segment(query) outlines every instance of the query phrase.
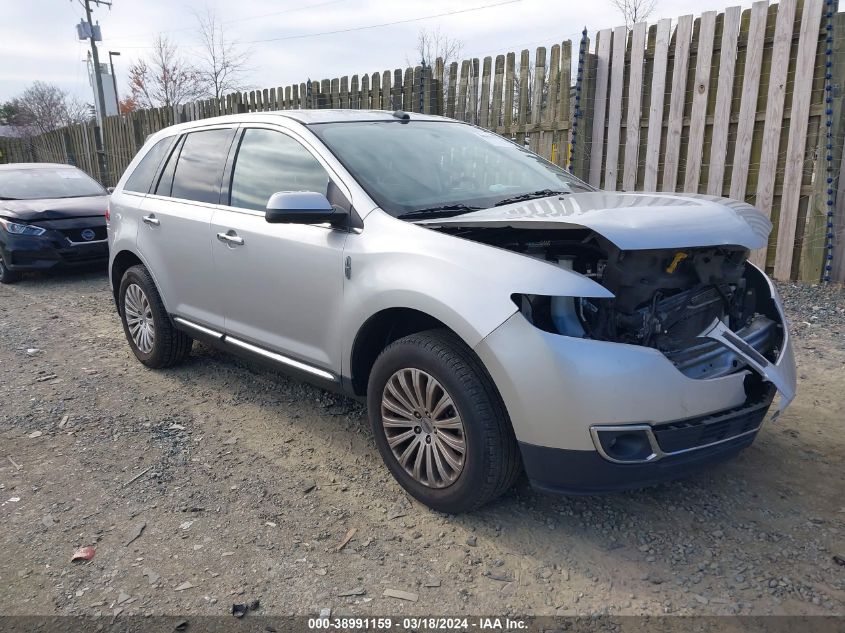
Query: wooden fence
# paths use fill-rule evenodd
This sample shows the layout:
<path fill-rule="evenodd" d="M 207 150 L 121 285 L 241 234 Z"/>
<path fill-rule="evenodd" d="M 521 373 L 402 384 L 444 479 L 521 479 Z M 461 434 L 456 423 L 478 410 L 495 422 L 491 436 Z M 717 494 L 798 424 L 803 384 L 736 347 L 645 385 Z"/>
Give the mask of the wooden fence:
<path fill-rule="evenodd" d="M 530 50 L 425 67 L 399 69 L 245 92 L 170 108 L 159 108 L 106 118 L 103 127 L 105 170 L 98 169 L 94 124 L 73 126 L 27 140 L 0 139 L 1 160 L 12 162 L 31 160 L 75 163 L 108 185 L 114 184 L 148 135 L 171 124 L 230 113 L 307 108 L 399 109 L 443 115 L 476 124 L 513 139 L 595 185 L 610 190 L 640 190 L 707 193 L 746 200 L 771 217 L 775 227 L 768 247 L 752 254 L 753 261 L 765 265 L 778 278 L 820 279 L 827 264 L 827 235 L 834 231 L 838 250 L 829 274 L 836 280 L 845 282 L 845 256 L 841 255 L 845 226 L 829 227 L 828 208 L 845 208 L 844 195 L 835 200 L 840 171 L 845 114 L 839 92 L 845 83 L 845 19 L 823 0 L 784 0 L 771 6 L 764 0 L 743 11 L 738 7 L 658 22 L 598 31 L 592 39 L 586 30 L 574 49 L 571 41 Z"/>

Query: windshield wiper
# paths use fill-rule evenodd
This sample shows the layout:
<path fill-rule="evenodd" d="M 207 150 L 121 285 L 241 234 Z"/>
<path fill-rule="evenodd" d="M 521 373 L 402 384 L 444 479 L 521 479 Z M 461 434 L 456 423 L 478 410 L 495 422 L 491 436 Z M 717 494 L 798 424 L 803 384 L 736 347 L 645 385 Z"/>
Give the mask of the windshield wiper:
<path fill-rule="evenodd" d="M 502 206 L 508 204 L 539 198 L 572 193 L 569 191 L 544 189 L 517 195 L 500 200 L 493 206 Z"/>
<path fill-rule="evenodd" d="M 17 198 L 10 197 L 4 196 L 0 196 L 0 200 L 5 200 L 9 201 L 10 200 L 17 200 Z"/>
<path fill-rule="evenodd" d="M 433 207 L 413 210 L 399 215 L 399 218 L 419 217 L 423 216 L 430 217 L 449 217 L 482 209 L 483 207 L 471 206 L 459 203 L 457 204 L 444 205 Z"/>

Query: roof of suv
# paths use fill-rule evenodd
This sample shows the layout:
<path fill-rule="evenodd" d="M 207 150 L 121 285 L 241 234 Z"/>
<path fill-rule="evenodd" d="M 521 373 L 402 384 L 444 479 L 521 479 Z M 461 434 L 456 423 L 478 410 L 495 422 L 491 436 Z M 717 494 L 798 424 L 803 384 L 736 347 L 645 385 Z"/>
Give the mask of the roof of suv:
<path fill-rule="evenodd" d="M 271 121 L 280 117 L 289 119 L 305 125 L 328 123 L 360 121 L 370 122 L 375 121 L 396 121 L 400 119 L 391 111 L 378 110 L 304 109 L 297 110 L 269 111 L 235 114 L 201 119 L 172 126 L 163 129 L 178 131 L 209 125 L 229 123 L 265 121 Z M 443 121 L 456 122 L 445 117 L 415 113 L 402 113 L 408 115 L 410 121 Z"/>

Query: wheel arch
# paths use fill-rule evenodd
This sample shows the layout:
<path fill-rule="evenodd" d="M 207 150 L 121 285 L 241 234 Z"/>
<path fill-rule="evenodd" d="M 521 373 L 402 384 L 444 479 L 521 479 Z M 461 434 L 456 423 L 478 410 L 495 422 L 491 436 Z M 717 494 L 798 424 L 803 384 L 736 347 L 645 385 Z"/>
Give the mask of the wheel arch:
<path fill-rule="evenodd" d="M 122 250 L 114 256 L 111 264 L 110 273 L 110 277 L 112 292 L 116 307 L 119 311 L 119 290 L 122 278 L 126 271 L 131 267 L 135 265 L 145 265 L 138 255 L 129 250 Z"/>
<path fill-rule="evenodd" d="M 420 310 L 407 307 L 392 307 L 383 309 L 368 317 L 357 331 L 351 349 L 349 368 L 349 379 L 353 393 L 357 396 L 365 396 L 369 376 L 376 359 L 383 349 L 396 340 L 413 333 L 431 329 L 445 329 L 455 333 L 453 329 L 435 317 Z"/>

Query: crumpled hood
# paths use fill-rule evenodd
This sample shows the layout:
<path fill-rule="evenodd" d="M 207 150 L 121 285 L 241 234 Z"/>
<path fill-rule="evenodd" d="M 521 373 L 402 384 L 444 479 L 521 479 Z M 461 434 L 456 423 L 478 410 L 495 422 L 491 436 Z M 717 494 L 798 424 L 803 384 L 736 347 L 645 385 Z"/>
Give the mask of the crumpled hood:
<path fill-rule="evenodd" d="M 589 192 L 568 194 L 486 209 L 449 218 L 422 220 L 418 224 L 433 227 L 504 227 L 536 229 L 586 228 L 595 231 L 623 250 L 636 250 L 726 245 L 734 245 L 755 249 L 766 246 L 772 223 L 751 205 L 731 199 L 696 194 Z"/>
<path fill-rule="evenodd" d="M 96 216 L 104 216 L 109 203 L 109 195 L 98 196 L 50 199 L 22 200 L 0 200 L 0 217 L 22 220 L 26 222 Z"/>

